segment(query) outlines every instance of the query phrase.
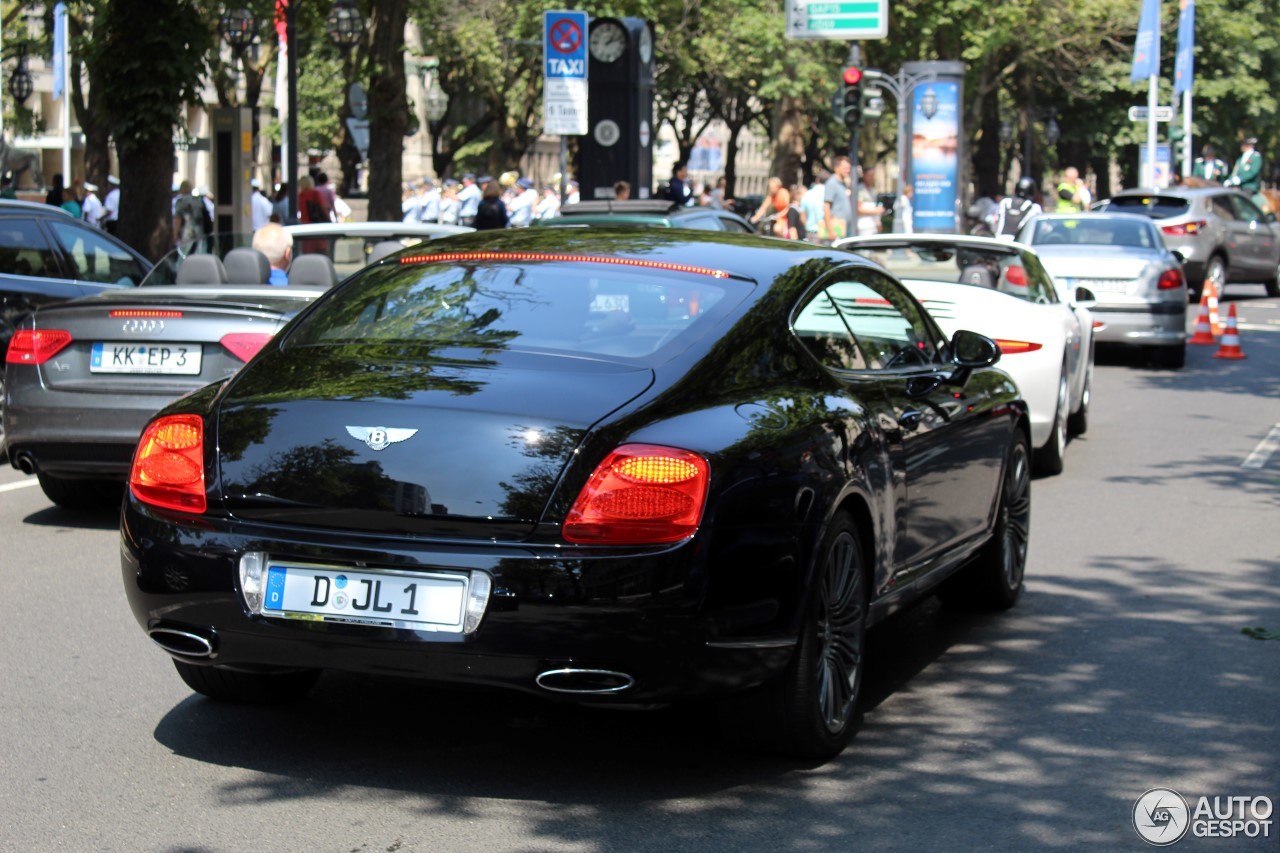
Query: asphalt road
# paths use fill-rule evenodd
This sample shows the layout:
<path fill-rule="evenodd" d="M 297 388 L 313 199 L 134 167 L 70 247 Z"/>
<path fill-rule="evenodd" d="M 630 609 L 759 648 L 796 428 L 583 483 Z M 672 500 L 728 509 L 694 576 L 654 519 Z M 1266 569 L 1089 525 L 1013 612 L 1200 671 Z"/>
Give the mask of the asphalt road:
<path fill-rule="evenodd" d="M 0 473 L 0 851 L 63 850 L 180 851 L 771 850 L 1147 849 L 1131 825 L 1134 802 L 1147 789 L 1166 785 L 1196 804 L 1198 796 L 1280 796 L 1280 640 L 1251 640 L 1242 628 L 1280 629 L 1280 451 L 1258 464 L 1280 413 L 1280 301 L 1262 298 L 1262 288 L 1233 288 L 1247 360 L 1214 360 L 1214 347 L 1193 347 L 1184 371 L 1151 370 L 1134 358 L 1105 356 L 1097 370 L 1090 430 L 1069 447 L 1066 474 L 1033 485 L 1033 531 L 1026 594 L 1016 610 L 996 617 L 951 613 L 931 600 L 873 632 L 860 733 L 843 757 L 819 766 L 734 753 L 721 745 L 701 708 L 619 713 L 551 705 L 525 697 L 441 690 L 385 679 L 330 675 L 306 704 L 267 710 L 222 706 L 194 697 L 137 627 L 123 599 L 113 515 L 76 515 L 55 508 L 16 470 Z M 1269 839 L 1184 839 L 1174 850 L 1276 850 L 1280 815 L 1273 815 Z"/>

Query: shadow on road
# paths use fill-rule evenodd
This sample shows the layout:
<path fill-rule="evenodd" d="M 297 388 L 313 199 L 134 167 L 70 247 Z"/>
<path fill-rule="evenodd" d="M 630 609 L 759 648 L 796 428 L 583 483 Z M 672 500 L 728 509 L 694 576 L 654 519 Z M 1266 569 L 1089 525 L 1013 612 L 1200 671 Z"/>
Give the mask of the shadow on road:
<path fill-rule="evenodd" d="M 53 505 L 24 517 L 22 523 L 47 527 L 88 530 L 108 530 L 118 528 L 120 523 L 120 510 L 118 506 L 106 507 L 90 510 L 72 510 Z"/>

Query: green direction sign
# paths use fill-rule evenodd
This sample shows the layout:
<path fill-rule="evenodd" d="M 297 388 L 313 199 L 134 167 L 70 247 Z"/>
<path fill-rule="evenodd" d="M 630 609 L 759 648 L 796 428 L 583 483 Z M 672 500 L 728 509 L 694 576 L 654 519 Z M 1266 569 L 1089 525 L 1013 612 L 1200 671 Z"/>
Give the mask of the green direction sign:
<path fill-rule="evenodd" d="M 787 0 L 785 7 L 786 33 L 787 38 L 805 39 L 856 40 L 886 38 L 888 30 L 888 0 L 845 0 L 841 2 L 830 2 L 826 0 Z"/>

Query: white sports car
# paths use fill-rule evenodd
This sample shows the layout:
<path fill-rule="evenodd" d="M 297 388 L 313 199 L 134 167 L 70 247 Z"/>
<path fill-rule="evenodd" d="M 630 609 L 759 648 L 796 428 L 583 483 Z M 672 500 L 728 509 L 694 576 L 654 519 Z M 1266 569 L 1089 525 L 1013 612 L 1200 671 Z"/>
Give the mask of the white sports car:
<path fill-rule="evenodd" d="M 1035 252 L 1025 245 L 991 238 L 943 234 L 913 234 L 847 238 L 834 245 L 872 258 L 901 279 L 948 335 L 963 327 L 995 339 L 1006 357 L 999 363 L 1015 380 L 1029 405 L 1036 467 L 1043 473 L 1061 473 L 1068 437 L 1086 432 L 1094 358 L 1093 320 L 1085 304 L 1095 298 L 1085 287 L 1068 294 L 1059 293 Z"/>

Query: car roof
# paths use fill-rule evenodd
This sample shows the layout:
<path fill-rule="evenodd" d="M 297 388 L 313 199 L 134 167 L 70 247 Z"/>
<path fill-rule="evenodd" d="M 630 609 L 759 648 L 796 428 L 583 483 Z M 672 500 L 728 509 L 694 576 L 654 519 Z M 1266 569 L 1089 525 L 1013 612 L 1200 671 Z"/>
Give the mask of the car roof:
<path fill-rule="evenodd" d="M 42 215 L 62 215 L 74 218 L 70 212 L 60 207 L 44 203 L 13 199 L 0 199 L 0 212 L 21 212 Z"/>
<path fill-rule="evenodd" d="M 1049 220 L 1076 220 L 1085 219 L 1089 221 L 1103 221 L 1108 220 L 1129 221 L 1145 223 L 1154 228 L 1151 218 L 1143 214 L 1118 211 L 1090 211 L 1081 213 L 1042 213 L 1034 217 L 1034 221 Z"/>

